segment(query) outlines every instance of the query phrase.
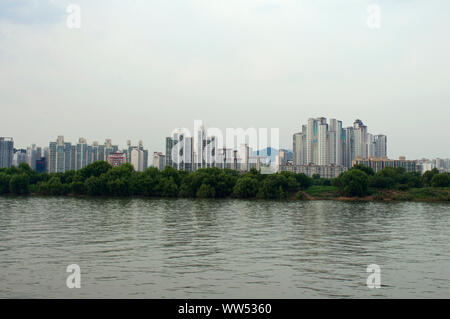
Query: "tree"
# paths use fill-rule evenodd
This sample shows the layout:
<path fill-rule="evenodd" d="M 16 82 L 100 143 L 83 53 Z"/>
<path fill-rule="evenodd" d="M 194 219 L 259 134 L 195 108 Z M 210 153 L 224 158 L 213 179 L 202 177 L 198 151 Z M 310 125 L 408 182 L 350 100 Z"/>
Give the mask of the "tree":
<path fill-rule="evenodd" d="M 9 193 L 10 187 L 9 187 L 11 176 L 6 174 L 2 172 L 0 174 L 0 194 L 2 194 Z"/>
<path fill-rule="evenodd" d="M 103 174 L 101 177 L 98 177 L 92 176 L 87 179 L 86 178 L 85 184 L 86 190 L 88 195 L 95 196 L 103 195 L 107 194 L 106 177 L 105 179 Z"/>
<path fill-rule="evenodd" d="M 93 163 L 92 163 L 77 171 L 76 174 L 77 175 L 81 177 L 81 180 L 79 180 L 84 182 L 87 179 L 92 176 L 97 177 L 101 176 L 103 174 L 107 173 L 112 167 L 108 162 L 104 161 L 97 161 Z"/>
<path fill-rule="evenodd" d="M 233 196 L 237 197 L 238 198 L 250 198 L 255 197 L 258 191 L 258 182 L 256 178 L 253 178 L 247 175 L 242 177 L 238 179 L 233 189 Z"/>
<path fill-rule="evenodd" d="M 440 174 L 436 174 L 432 177 L 431 184 L 432 187 L 450 187 L 450 174 L 446 173 L 442 173 Z"/>
<path fill-rule="evenodd" d="M 24 173 L 20 174 L 16 174 L 11 177 L 9 187 L 10 185 L 10 192 L 14 194 L 28 194 L 29 192 L 29 177 Z"/>
<path fill-rule="evenodd" d="M 113 196 L 129 196 L 130 194 L 130 190 L 129 183 L 128 179 L 124 178 L 118 178 L 114 180 L 110 180 L 107 182 L 107 186 L 109 194 Z"/>
<path fill-rule="evenodd" d="M 435 168 L 434 167 L 431 171 L 427 171 L 423 174 L 422 179 L 424 185 L 427 186 L 431 186 L 431 183 L 433 176 L 439 174 L 439 171 Z"/>
<path fill-rule="evenodd" d="M 268 175 L 265 179 L 262 186 L 262 191 L 264 195 L 264 198 L 269 199 L 276 199 L 280 198 L 284 196 L 287 189 L 287 185 L 288 185 L 286 177 L 280 174 L 271 174 L 273 175 Z"/>
<path fill-rule="evenodd" d="M 48 182 L 42 182 L 39 186 L 39 192 L 45 195 L 64 195 L 68 193 L 70 189 L 69 188 L 67 184 L 62 184 L 59 177 L 57 176 L 52 176 Z"/>
<path fill-rule="evenodd" d="M 158 174 L 153 174 L 153 171 L 146 170 L 146 171 L 141 173 L 137 173 L 131 177 L 130 182 L 130 193 L 141 196 L 152 196 L 156 194 L 155 190 L 157 183 Z"/>
<path fill-rule="evenodd" d="M 166 166 L 160 173 L 163 178 L 164 176 L 167 180 L 168 179 L 172 178 L 173 182 L 178 186 L 180 185 L 181 181 L 180 171 L 170 166 Z"/>
<path fill-rule="evenodd" d="M 382 189 L 389 189 L 393 188 L 395 184 L 395 180 L 393 178 L 389 177 L 383 177 L 380 173 L 379 175 L 378 173 L 371 177 L 370 178 L 370 183 L 369 181 L 370 186 L 375 188 Z"/>
<path fill-rule="evenodd" d="M 357 169 L 351 169 L 341 174 L 338 178 L 339 182 L 341 186 L 345 195 L 348 196 L 357 196 L 361 197 L 367 194 L 368 186 L 368 177 L 366 173 L 361 170 Z"/>
<path fill-rule="evenodd" d="M 86 187 L 84 183 L 80 181 L 75 181 L 71 183 L 71 192 L 76 195 L 82 195 L 86 194 Z"/>
<path fill-rule="evenodd" d="M 216 194 L 215 188 L 210 185 L 206 184 L 202 184 L 198 190 L 197 193 L 197 197 L 200 198 L 214 198 Z"/>
<path fill-rule="evenodd" d="M 370 167 L 360 164 L 356 164 L 358 165 L 354 165 L 351 169 L 358 169 L 364 172 L 369 176 L 371 176 L 375 174 L 374 170 Z"/>
<path fill-rule="evenodd" d="M 296 199 L 299 200 L 306 200 L 308 199 L 306 195 L 303 191 L 298 191 L 296 194 Z"/>
<path fill-rule="evenodd" d="M 160 195 L 160 196 L 167 197 L 176 197 L 178 194 L 178 187 L 173 178 L 174 177 L 164 177 L 159 180 L 159 184 L 158 185 L 157 190 Z"/>
<path fill-rule="evenodd" d="M 313 182 L 311 178 L 306 175 L 302 173 L 298 174 L 295 174 L 295 177 L 300 186 L 302 190 L 306 189 L 311 186 Z"/>

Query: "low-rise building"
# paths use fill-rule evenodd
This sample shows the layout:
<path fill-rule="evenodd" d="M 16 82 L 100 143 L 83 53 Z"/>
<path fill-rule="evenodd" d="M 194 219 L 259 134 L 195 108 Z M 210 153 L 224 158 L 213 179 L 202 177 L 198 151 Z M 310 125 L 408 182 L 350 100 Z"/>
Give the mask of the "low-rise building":
<path fill-rule="evenodd" d="M 400 156 L 398 160 L 391 159 L 385 158 L 387 157 L 381 158 L 371 158 L 367 159 L 357 158 L 352 161 L 352 166 L 359 165 L 359 164 L 364 165 L 371 168 L 376 172 L 377 172 L 387 167 L 397 168 L 402 167 L 408 172 L 416 172 L 417 170 L 416 161 L 412 160 L 407 160 L 404 156 Z"/>
<path fill-rule="evenodd" d="M 317 174 L 322 178 L 335 178 L 339 176 L 339 175 L 348 169 L 344 166 L 336 165 L 330 164 L 332 165 L 320 165 L 311 164 L 307 165 L 280 165 L 280 171 L 289 171 L 297 174 L 302 173 L 310 177 Z"/>
<path fill-rule="evenodd" d="M 127 158 L 125 153 L 121 152 L 114 152 L 116 153 L 109 154 L 108 157 L 108 162 L 111 166 L 116 167 L 121 165 L 124 163 L 126 163 Z"/>

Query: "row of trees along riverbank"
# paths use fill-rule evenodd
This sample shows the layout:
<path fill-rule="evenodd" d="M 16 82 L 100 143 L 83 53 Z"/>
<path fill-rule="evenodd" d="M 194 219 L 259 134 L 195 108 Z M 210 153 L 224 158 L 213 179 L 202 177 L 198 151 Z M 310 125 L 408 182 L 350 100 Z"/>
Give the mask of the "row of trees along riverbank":
<path fill-rule="evenodd" d="M 288 172 L 265 175 L 253 169 L 245 174 L 232 170 L 213 168 L 200 169 L 194 172 L 179 171 L 171 167 L 167 167 L 162 171 L 150 167 L 145 172 L 135 172 L 131 164 L 124 164 L 116 168 L 103 161 L 97 161 L 77 171 L 68 171 L 64 173 L 38 173 L 22 162 L 18 168 L 14 167 L 0 169 L 0 194 L 14 194 L 18 195 L 35 194 L 42 195 L 115 196 L 176 197 L 207 198 L 223 198 L 232 197 L 239 198 L 284 199 L 288 198 L 301 200 L 310 199 L 363 198 L 367 200 L 427 200 L 450 201 L 450 173 L 440 173 L 435 169 L 424 174 L 410 173 L 401 168 L 386 168 L 376 173 L 371 168 L 360 165 L 354 167 L 334 179 L 324 179 L 317 175 L 312 178 L 305 175 Z"/>

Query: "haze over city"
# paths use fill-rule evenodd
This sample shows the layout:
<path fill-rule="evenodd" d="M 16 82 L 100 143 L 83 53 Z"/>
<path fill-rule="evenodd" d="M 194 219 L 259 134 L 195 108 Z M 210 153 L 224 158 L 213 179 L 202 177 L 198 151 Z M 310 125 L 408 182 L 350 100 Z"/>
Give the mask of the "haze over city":
<path fill-rule="evenodd" d="M 388 156 L 394 158 L 403 155 L 410 159 L 425 157 L 450 157 L 448 142 L 450 131 L 448 124 L 450 95 L 448 88 L 450 69 L 447 59 L 450 53 L 450 44 L 442 36 L 450 31 L 448 18 L 449 1 L 295 1 L 291 0 L 137 1 L 55 1 L 1 1 L 0 6 L 0 101 L 2 115 L 1 136 L 12 136 L 18 148 L 34 143 L 45 147 L 60 134 L 73 143 L 83 136 L 90 142 L 111 138 L 114 143 L 125 146 L 127 140 L 140 141 L 151 151 L 164 151 L 164 139 L 176 127 L 193 128 L 194 120 L 201 119 L 206 126 L 222 128 L 280 127 L 280 147 L 292 149 L 292 134 L 299 131 L 308 118 L 321 116 L 343 120 L 343 126 L 351 126 L 355 119 L 361 119 L 372 133 L 388 135 Z M 67 28 L 67 5 L 77 3 L 81 9 L 81 29 Z M 367 5 L 376 3 L 381 9 L 380 28 L 369 28 L 367 24 Z"/>

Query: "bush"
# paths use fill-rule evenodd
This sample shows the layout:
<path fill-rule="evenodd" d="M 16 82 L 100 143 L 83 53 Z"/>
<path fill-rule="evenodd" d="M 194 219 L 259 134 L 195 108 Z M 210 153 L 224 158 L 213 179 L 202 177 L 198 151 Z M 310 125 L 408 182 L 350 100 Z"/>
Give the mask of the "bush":
<path fill-rule="evenodd" d="M 114 196 L 129 196 L 130 194 L 130 187 L 129 182 L 126 178 L 122 178 L 120 179 L 118 178 L 113 180 L 109 180 L 107 183 L 108 194 Z"/>
<path fill-rule="evenodd" d="M 233 196 L 239 198 L 250 198 L 255 197 L 258 191 L 258 182 L 256 179 L 249 176 L 245 176 L 243 177 L 238 179 L 233 189 Z"/>
<path fill-rule="evenodd" d="M 296 199 L 299 200 L 307 200 L 308 198 L 304 192 L 300 191 L 299 190 L 296 194 Z"/>
<path fill-rule="evenodd" d="M 86 166 L 80 170 L 75 173 L 80 177 L 80 181 L 84 182 L 84 181 L 90 177 L 94 176 L 95 177 L 99 177 L 103 174 L 107 173 L 112 167 L 108 162 L 104 161 L 97 161 L 95 162 L 90 164 Z"/>
<path fill-rule="evenodd" d="M 383 193 L 377 192 L 379 193 L 375 193 L 373 196 L 373 200 L 379 201 L 383 201 L 385 199 L 385 195 Z"/>
<path fill-rule="evenodd" d="M 66 184 L 62 184 L 58 176 L 52 176 L 48 182 L 41 182 L 39 185 L 39 192 L 44 195 L 64 195 L 68 193 L 70 189 L 68 185 Z"/>
<path fill-rule="evenodd" d="M 391 189 L 393 188 L 395 184 L 395 180 L 393 178 L 389 177 L 382 176 L 382 175 L 377 173 L 369 179 L 369 185 L 372 187 L 379 189 Z"/>
<path fill-rule="evenodd" d="M 372 168 L 361 164 L 359 164 L 354 166 L 350 169 L 357 169 L 362 171 L 368 175 L 369 176 L 373 176 L 375 173 Z"/>
<path fill-rule="evenodd" d="M 342 186 L 344 194 L 347 196 L 357 196 L 361 197 L 367 195 L 368 185 L 368 175 L 361 170 L 357 169 L 351 169 L 341 174 L 338 178 L 338 183 Z"/>
<path fill-rule="evenodd" d="M 285 192 L 287 188 L 288 183 L 286 177 L 280 174 L 271 174 L 273 175 L 268 175 L 265 179 L 261 188 L 262 190 L 263 197 L 267 199 L 277 199 L 285 197 Z"/>
<path fill-rule="evenodd" d="M 8 175 L 2 172 L 1 174 L 0 172 L 0 194 L 2 194 L 9 193 L 10 189 L 10 179 L 11 179 L 10 175 Z"/>
<path fill-rule="evenodd" d="M 92 176 L 87 179 L 86 178 L 85 185 L 87 194 L 93 196 L 105 195 L 107 192 L 106 182 L 105 178 L 104 178 Z"/>
<path fill-rule="evenodd" d="M 178 194 L 178 187 L 176 183 L 172 177 L 167 178 L 167 177 L 161 179 L 159 184 L 158 185 L 159 194 L 164 197 L 176 197 Z"/>
<path fill-rule="evenodd" d="M 20 174 L 17 174 L 12 176 L 10 180 L 9 186 L 10 190 L 11 193 L 19 195 L 22 194 L 28 194 L 29 192 L 29 177 L 24 173 Z"/>
<path fill-rule="evenodd" d="M 215 188 L 210 185 L 206 184 L 202 184 L 198 190 L 197 193 L 197 197 L 200 198 L 214 198 L 216 194 Z"/>
<path fill-rule="evenodd" d="M 86 187 L 84 183 L 79 181 L 73 181 L 71 185 L 71 192 L 76 195 L 85 195 L 86 193 Z"/>
<path fill-rule="evenodd" d="M 335 198 L 341 196 L 340 192 L 338 187 L 334 186 L 310 186 L 312 187 L 308 188 L 305 192 L 311 196 L 317 198 Z"/>
<path fill-rule="evenodd" d="M 422 176 L 422 181 L 425 186 L 431 186 L 431 183 L 433 176 L 439 174 L 439 171 L 435 168 L 434 168 L 430 171 L 426 171 Z"/>
<path fill-rule="evenodd" d="M 414 199 L 414 197 L 410 194 L 395 194 L 390 197 L 394 200 L 399 201 L 410 201 Z"/>
<path fill-rule="evenodd" d="M 431 182 L 431 186 L 434 187 L 450 187 L 450 174 L 444 173 L 440 173 L 442 174 L 436 174 L 432 177 Z"/>
<path fill-rule="evenodd" d="M 306 189 L 312 185 L 312 178 L 311 178 L 306 175 L 302 173 L 298 174 L 295 174 L 295 177 L 301 189 Z"/>

